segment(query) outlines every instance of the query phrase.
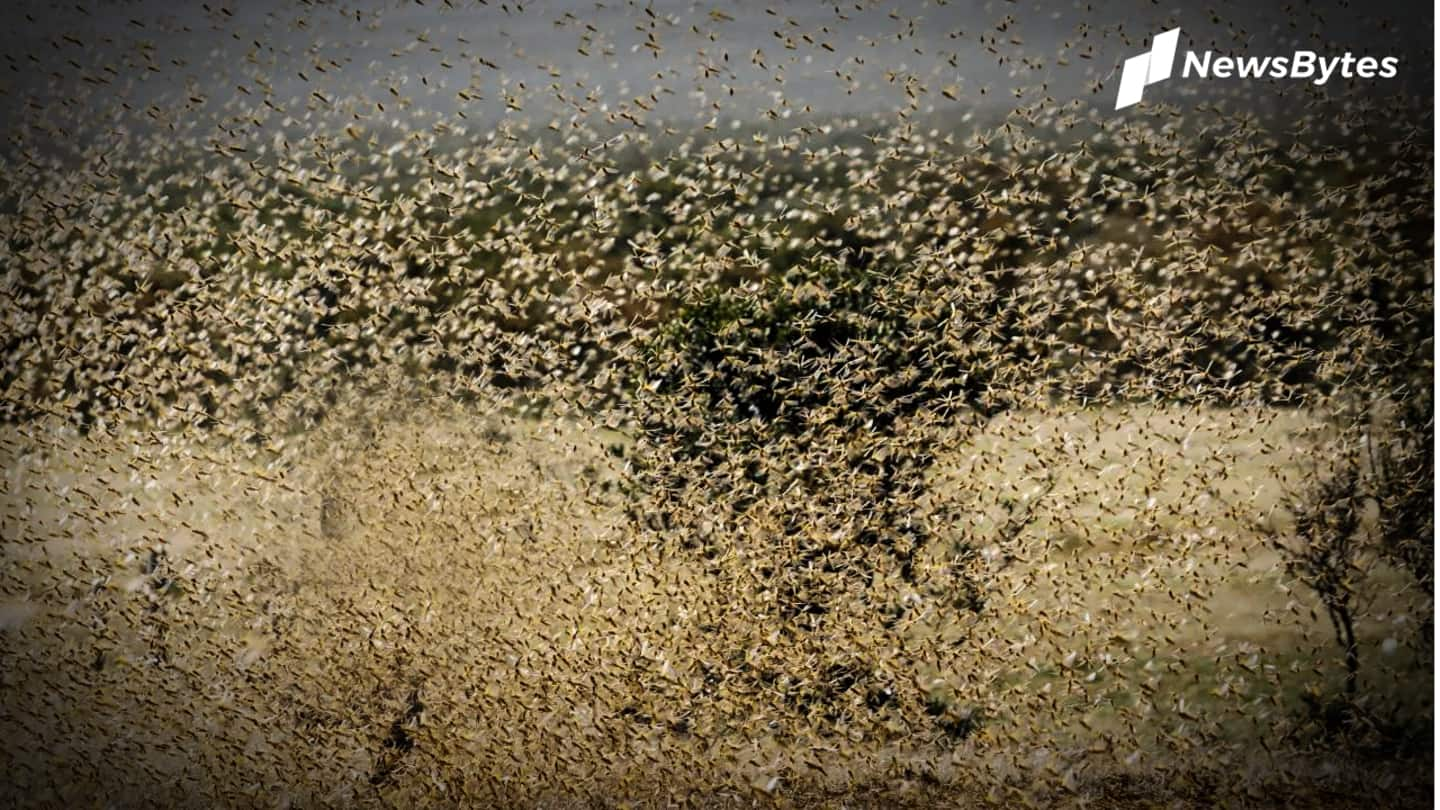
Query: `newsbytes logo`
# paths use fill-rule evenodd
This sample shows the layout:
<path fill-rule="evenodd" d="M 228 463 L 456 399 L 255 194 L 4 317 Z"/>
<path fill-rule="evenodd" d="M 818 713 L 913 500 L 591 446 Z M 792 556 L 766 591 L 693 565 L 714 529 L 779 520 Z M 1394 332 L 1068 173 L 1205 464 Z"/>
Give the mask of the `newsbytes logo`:
<path fill-rule="evenodd" d="M 1323 57 L 1313 51 L 1299 50 L 1288 56 L 1238 57 L 1216 56 L 1209 50 L 1201 54 L 1187 50 L 1182 69 L 1182 77 L 1215 78 L 1243 78 L 1310 79 L 1317 85 L 1324 85 L 1332 78 L 1392 78 L 1398 74 L 1398 57 L 1356 57 L 1348 52 L 1338 57 Z M 1126 59 L 1123 65 L 1115 109 L 1123 109 L 1141 101 L 1144 88 L 1172 77 L 1181 28 L 1174 28 L 1153 37 L 1150 51 Z"/>

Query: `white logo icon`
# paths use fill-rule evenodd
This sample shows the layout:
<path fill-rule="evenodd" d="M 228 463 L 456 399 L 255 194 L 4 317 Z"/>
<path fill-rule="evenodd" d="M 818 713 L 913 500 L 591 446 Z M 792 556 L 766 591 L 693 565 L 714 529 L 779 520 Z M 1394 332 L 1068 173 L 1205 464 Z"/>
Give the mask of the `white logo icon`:
<path fill-rule="evenodd" d="M 1115 109 L 1119 110 L 1134 105 L 1141 100 L 1144 87 L 1171 78 L 1181 28 L 1174 28 L 1153 37 L 1151 51 L 1125 59 L 1123 67 Z"/>

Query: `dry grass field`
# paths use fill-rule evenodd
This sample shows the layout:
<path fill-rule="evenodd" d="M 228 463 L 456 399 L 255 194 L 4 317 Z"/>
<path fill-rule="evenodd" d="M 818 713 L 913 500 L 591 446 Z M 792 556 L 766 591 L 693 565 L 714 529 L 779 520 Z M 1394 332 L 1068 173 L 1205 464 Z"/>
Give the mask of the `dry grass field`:
<path fill-rule="evenodd" d="M 1284 519 L 1281 495 L 1323 430 L 1296 411 L 1114 407 L 1055 413 L 1021 413 L 947 449 L 934 474 L 935 505 L 994 530 L 996 543 L 981 550 L 992 571 L 989 612 L 961 622 L 927 606 L 925 593 L 899 639 L 918 648 L 964 639 L 968 672 L 916 671 L 898 674 L 975 713 L 978 731 L 958 741 L 917 735 L 908 746 L 802 732 L 782 742 L 689 725 L 677 698 L 704 692 L 698 659 L 709 616 L 727 610 L 726 588 L 695 559 L 639 545 L 626 530 L 617 472 L 627 441 L 617 433 L 490 413 L 422 408 L 307 438 L 301 463 L 278 464 L 232 449 L 159 443 L 139 433 L 102 440 L 6 426 L 0 518 L 0 728 L 10 801 L 68 806 L 217 803 L 262 806 L 407 806 L 440 798 L 461 807 L 554 795 L 558 807 L 580 802 L 569 789 L 583 784 L 595 796 L 679 797 L 695 787 L 724 807 L 766 801 L 834 806 L 1006 803 L 1006 793 L 968 787 L 981 772 L 1020 784 L 1043 772 L 1059 786 L 1052 800 L 1091 806 L 1207 805 L 1206 773 L 1186 783 L 1188 748 L 1242 744 L 1234 779 L 1252 778 L 1257 802 L 1288 766 L 1254 745 L 1289 724 L 1307 686 L 1333 676 L 1334 643 L 1308 592 L 1287 580 L 1256 526 Z M 1378 566 L 1373 575 L 1394 585 L 1361 611 L 1366 680 L 1381 683 L 1404 652 L 1392 642 L 1417 596 Z M 1357 806 L 1363 789 L 1397 779 L 1380 764 L 1358 763 L 1312 780 L 1312 806 Z M 1024 507 L 1033 516 L 1018 537 L 1002 538 L 1007 516 Z M 874 793 L 827 794 L 824 785 L 875 784 Z M 691 762 L 688 785 L 671 780 L 677 761 Z"/>

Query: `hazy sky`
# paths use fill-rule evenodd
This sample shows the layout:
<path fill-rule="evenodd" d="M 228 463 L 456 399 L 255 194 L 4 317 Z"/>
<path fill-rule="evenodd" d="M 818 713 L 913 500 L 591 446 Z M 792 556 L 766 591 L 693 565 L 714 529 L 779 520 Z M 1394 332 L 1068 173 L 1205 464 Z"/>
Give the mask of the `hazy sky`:
<path fill-rule="evenodd" d="M 260 103 L 263 97 L 292 116 L 357 98 L 388 105 L 386 116 L 407 105 L 458 122 L 455 112 L 464 110 L 469 126 L 486 126 L 506 116 L 549 121 L 568 112 L 550 85 L 571 99 L 589 96 L 592 118 L 655 92 L 651 119 L 707 120 L 720 102 L 720 119 L 753 120 L 768 110 L 811 108 L 821 114 L 893 111 L 904 106 L 907 74 L 927 87 L 920 108 L 1013 106 L 1015 88 L 1040 86 L 1060 103 L 1079 98 L 1109 108 L 1122 59 L 1145 49 L 1150 34 L 1180 25 L 1183 47 L 1252 54 L 1287 53 L 1297 48 L 1401 56 L 1401 75 L 1384 89 L 1409 85 L 1430 93 L 1433 11 L 1398 0 L 1357 3 L 1191 3 L 1103 0 L 1075 4 L 990 2 L 777 2 L 738 0 L 626 2 L 502 2 L 498 0 L 375 0 L 355 2 L 254 0 L 80 0 L 79 4 L 22 1 L 18 24 L 0 35 L 7 66 L 0 109 L 8 122 L 46 116 L 105 129 L 122 101 L 138 111 L 150 105 L 195 127 Z M 1335 97 L 1376 91 L 1374 82 L 1337 83 L 1325 89 Z M 1182 99 L 1188 88 L 1174 82 L 1147 90 L 1147 97 Z M 508 109 L 507 96 L 524 109 Z"/>

